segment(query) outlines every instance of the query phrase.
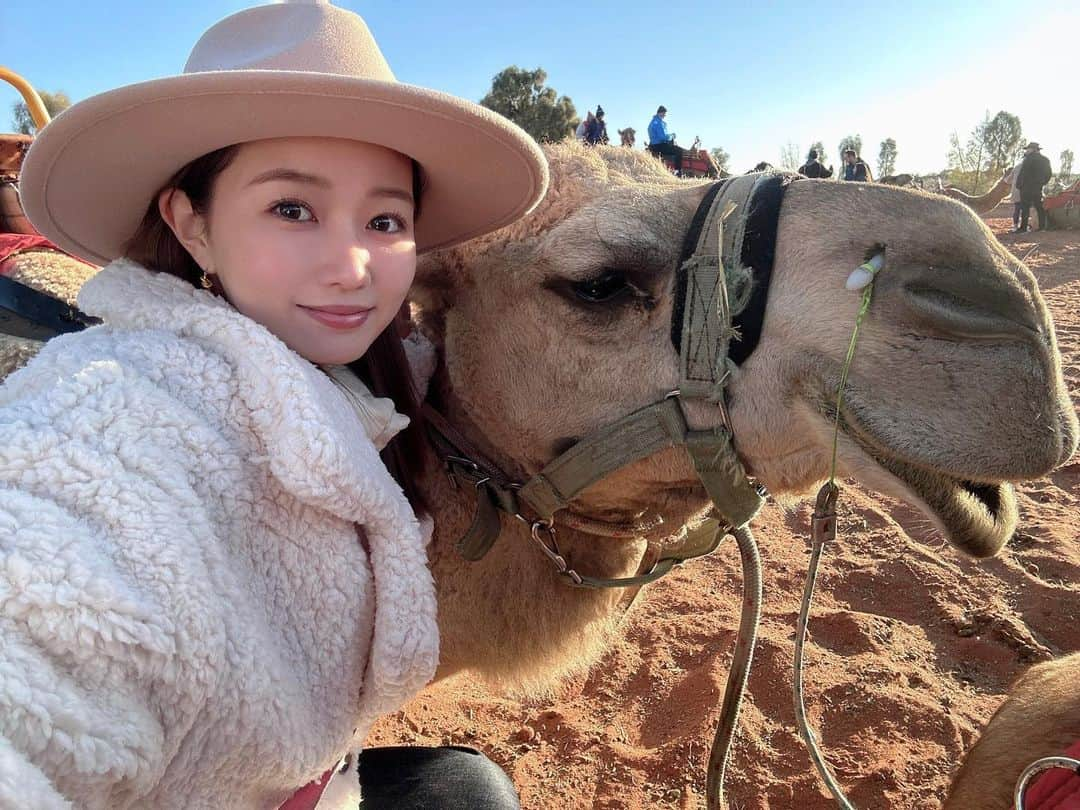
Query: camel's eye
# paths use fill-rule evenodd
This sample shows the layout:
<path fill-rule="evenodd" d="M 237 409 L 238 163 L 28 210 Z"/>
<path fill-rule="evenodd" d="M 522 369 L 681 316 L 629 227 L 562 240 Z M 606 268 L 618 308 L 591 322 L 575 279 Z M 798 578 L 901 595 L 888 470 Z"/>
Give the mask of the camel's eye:
<path fill-rule="evenodd" d="M 628 283 L 625 273 L 611 270 L 606 270 L 596 277 L 585 281 L 575 282 L 572 286 L 573 292 L 578 299 L 588 303 L 606 303 L 617 299 L 635 289 Z"/>

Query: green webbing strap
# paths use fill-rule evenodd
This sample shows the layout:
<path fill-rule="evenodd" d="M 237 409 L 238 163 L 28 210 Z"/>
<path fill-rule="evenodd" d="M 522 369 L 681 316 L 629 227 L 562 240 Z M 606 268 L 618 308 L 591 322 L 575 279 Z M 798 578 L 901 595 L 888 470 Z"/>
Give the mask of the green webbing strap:
<path fill-rule="evenodd" d="M 602 578 L 579 575 L 580 582 L 568 581 L 571 586 L 590 589 L 632 587 L 647 584 L 658 579 L 680 564 L 688 560 L 712 553 L 719 545 L 728 532 L 715 518 L 708 518 L 698 526 L 691 530 L 685 530 L 682 538 L 665 550 L 665 554 L 646 572 L 636 576 L 616 578 Z"/>
<path fill-rule="evenodd" d="M 743 526 L 755 516 L 765 502 L 760 490 L 749 481 L 742 464 L 735 452 L 729 431 L 722 427 L 712 431 L 693 431 L 687 434 L 686 446 L 698 475 L 715 507 L 717 514 L 731 528 Z"/>
<path fill-rule="evenodd" d="M 578 494 L 613 471 L 665 448 L 681 444 L 688 430 L 679 402 L 672 397 L 641 409 L 594 433 L 554 460 L 524 485 L 518 493 L 519 500 L 527 505 L 541 519 L 548 520 L 558 511 L 567 507 Z"/>
<path fill-rule="evenodd" d="M 722 394 L 722 382 L 725 377 L 727 339 L 725 332 L 731 322 L 725 274 L 722 264 L 722 216 L 726 198 L 724 187 L 713 199 L 693 253 L 681 266 L 680 273 L 685 274 L 686 284 L 680 350 L 680 396 L 685 398 L 714 397 L 719 389 Z"/>
<path fill-rule="evenodd" d="M 468 530 L 455 544 L 456 549 L 463 558 L 472 562 L 482 559 L 490 549 L 501 530 L 501 521 L 497 507 L 488 486 L 482 484 L 477 486 L 477 505 L 473 521 Z"/>
<path fill-rule="evenodd" d="M 680 393 L 683 399 L 700 398 L 715 402 L 723 398 L 723 388 L 728 372 L 728 346 L 733 335 L 731 326 L 732 316 L 728 294 L 727 277 L 741 257 L 747 219 L 746 210 L 759 178 L 752 175 L 727 180 L 713 199 L 693 252 L 679 269 L 686 279 L 686 292 L 684 304 L 680 351 Z M 729 215 L 737 211 L 741 214 L 727 223 Z"/>

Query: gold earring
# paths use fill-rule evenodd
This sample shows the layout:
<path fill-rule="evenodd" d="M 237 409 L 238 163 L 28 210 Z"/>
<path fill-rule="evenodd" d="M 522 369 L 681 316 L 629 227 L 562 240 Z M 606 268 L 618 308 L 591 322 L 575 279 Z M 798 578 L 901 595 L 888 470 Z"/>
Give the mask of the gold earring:
<path fill-rule="evenodd" d="M 213 284 L 205 270 L 203 270 L 201 274 L 200 280 L 200 284 L 202 288 L 208 290 L 212 288 Z"/>

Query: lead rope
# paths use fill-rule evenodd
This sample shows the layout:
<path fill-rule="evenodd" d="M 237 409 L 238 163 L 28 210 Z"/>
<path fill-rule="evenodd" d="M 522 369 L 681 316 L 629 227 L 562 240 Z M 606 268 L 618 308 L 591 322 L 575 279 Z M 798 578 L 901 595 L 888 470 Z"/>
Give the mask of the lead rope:
<path fill-rule="evenodd" d="M 732 530 L 739 548 L 743 573 L 743 605 L 735 649 L 726 685 L 719 723 L 710 752 L 707 768 L 707 780 L 706 793 L 708 810 L 725 810 L 723 782 L 730 746 L 732 741 L 753 655 L 761 609 L 762 579 L 759 553 L 748 524 Z"/>
<path fill-rule="evenodd" d="M 827 542 L 836 538 L 836 506 L 839 490 L 835 483 L 839 425 L 844 390 L 854 355 L 859 328 L 868 311 L 872 295 L 874 277 L 884 264 L 884 253 L 879 253 L 854 271 L 848 281 L 848 288 L 862 289 L 862 300 L 855 322 L 842 370 L 837 396 L 830 476 L 817 495 L 812 523 L 812 550 L 797 627 L 795 642 L 793 693 L 794 708 L 799 731 L 814 764 L 833 797 L 843 810 L 856 810 L 836 782 L 817 743 L 816 737 L 807 720 L 802 688 L 803 658 L 809 616 L 820 558 Z"/>

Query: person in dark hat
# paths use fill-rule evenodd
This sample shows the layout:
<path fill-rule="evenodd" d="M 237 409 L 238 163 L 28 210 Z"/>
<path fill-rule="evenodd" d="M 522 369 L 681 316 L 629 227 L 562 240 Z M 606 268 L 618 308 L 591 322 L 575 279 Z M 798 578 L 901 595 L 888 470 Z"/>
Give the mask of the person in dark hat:
<path fill-rule="evenodd" d="M 1049 160 L 1041 153 L 1039 143 L 1032 141 L 1026 145 L 1016 181 L 1020 194 L 1021 222 L 1014 232 L 1025 232 L 1029 230 L 1029 216 L 1032 205 L 1037 210 L 1040 231 L 1048 227 L 1047 215 L 1043 203 L 1043 188 L 1050 180 L 1053 174 Z"/>
<path fill-rule="evenodd" d="M 810 149 L 806 163 L 798 169 L 799 173 L 809 178 L 830 178 L 834 172 L 831 166 L 827 168 L 820 162 L 818 153 L 816 149 Z"/>
<path fill-rule="evenodd" d="M 609 140 L 606 127 L 605 112 L 602 107 L 598 104 L 595 114 L 586 130 L 585 137 L 585 141 L 586 145 L 608 144 Z"/>
<path fill-rule="evenodd" d="M 683 160 L 685 150 L 675 145 L 675 133 L 669 133 L 665 118 L 668 110 L 661 104 L 648 127 L 649 143 L 647 148 L 650 153 L 658 157 L 665 155 L 671 157 L 677 175 L 681 176 Z"/>

